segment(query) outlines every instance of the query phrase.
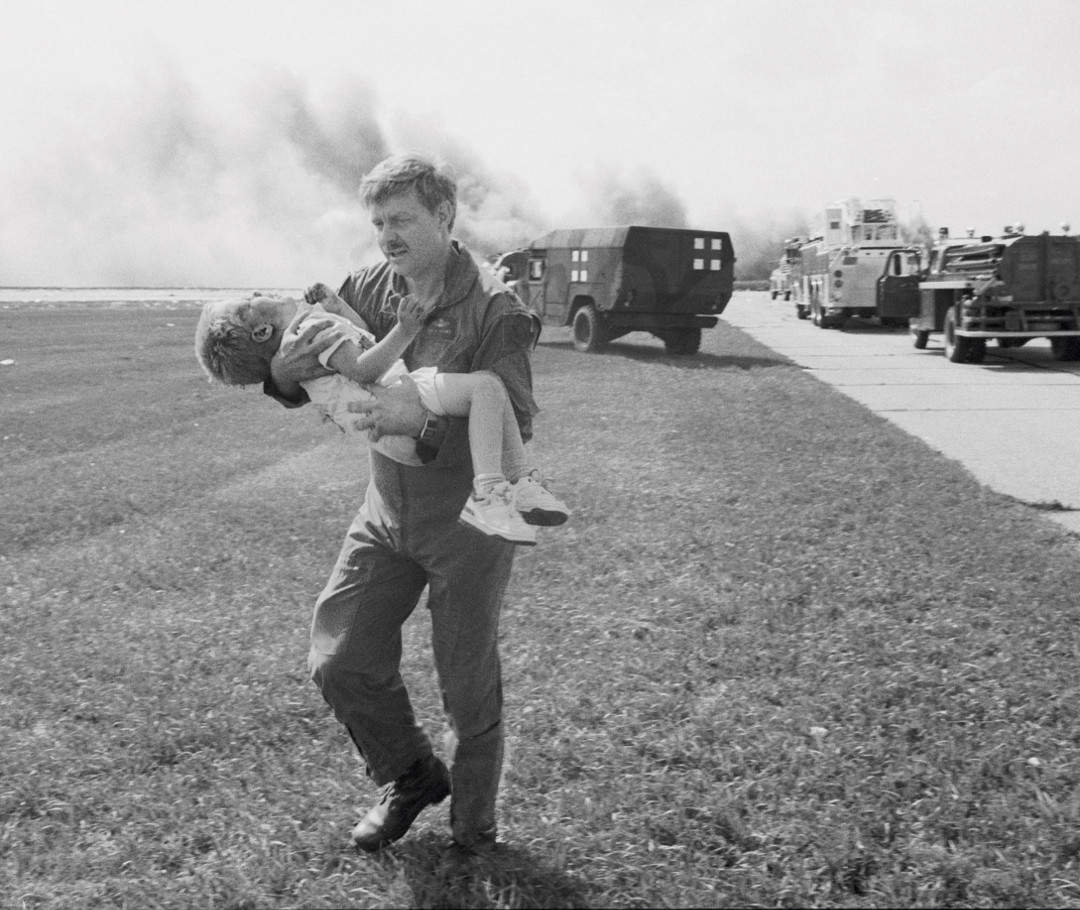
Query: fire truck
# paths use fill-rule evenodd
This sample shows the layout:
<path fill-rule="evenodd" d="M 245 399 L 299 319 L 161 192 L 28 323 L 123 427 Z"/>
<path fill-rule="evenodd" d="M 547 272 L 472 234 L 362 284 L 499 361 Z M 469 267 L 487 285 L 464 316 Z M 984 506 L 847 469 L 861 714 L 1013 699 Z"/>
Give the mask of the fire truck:
<path fill-rule="evenodd" d="M 599 352 L 609 341 L 635 331 L 649 332 L 662 340 L 668 353 L 686 355 L 699 351 L 703 329 L 715 327 L 733 292 L 735 254 L 728 232 L 623 225 L 615 228 L 555 230 L 533 241 L 527 248 L 505 252 L 496 258 L 492 268 L 540 317 L 545 325 L 572 326 L 574 347 L 581 352 Z"/>
<path fill-rule="evenodd" d="M 946 358 L 953 363 L 979 363 L 984 359 L 987 339 L 995 339 L 999 347 L 1019 347 L 1033 338 L 1046 337 L 1050 341 L 1052 358 L 1059 361 L 1080 361 L 1080 237 L 1068 235 L 1068 224 L 1060 235 L 1024 233 L 1022 225 L 1007 226 L 1002 236 L 970 237 L 960 243 L 943 237 L 931 252 L 928 267 L 919 285 L 920 311 L 908 324 L 916 348 L 925 348 L 931 332 L 942 332 Z"/>
<path fill-rule="evenodd" d="M 793 268 L 797 262 L 800 247 L 807 241 L 808 237 L 795 237 L 784 240 L 784 250 L 776 268 L 770 273 L 770 291 L 771 299 L 775 300 L 782 294 L 785 301 L 790 301 L 792 294 L 792 287 L 794 276 Z"/>
<path fill-rule="evenodd" d="M 918 312 L 917 273 L 912 271 L 919 250 L 902 241 L 894 201 L 886 199 L 869 201 L 864 205 L 855 198 L 826 207 L 823 229 L 798 247 L 798 263 L 793 269 L 793 297 L 799 319 L 811 318 L 814 324 L 822 328 L 842 326 L 850 316 L 877 317 L 884 325 L 903 325 Z M 888 275 L 902 280 L 883 280 Z"/>

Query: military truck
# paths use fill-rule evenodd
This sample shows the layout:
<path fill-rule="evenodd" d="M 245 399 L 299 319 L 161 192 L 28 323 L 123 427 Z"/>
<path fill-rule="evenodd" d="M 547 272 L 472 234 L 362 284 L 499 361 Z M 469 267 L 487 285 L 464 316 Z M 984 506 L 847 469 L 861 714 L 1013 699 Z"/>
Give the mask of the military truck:
<path fill-rule="evenodd" d="M 916 348 L 925 348 L 930 333 L 942 332 L 946 357 L 953 363 L 979 363 L 984 359 L 987 339 L 995 339 L 1000 347 L 1019 347 L 1033 338 L 1046 337 L 1050 341 L 1052 358 L 1059 361 L 1080 361 L 1080 237 L 1046 232 L 1038 235 L 1024 234 L 1020 228 L 1008 227 L 1001 237 L 985 236 L 962 243 L 944 241 L 935 246 L 927 269 L 919 285 L 921 311 L 908 323 Z"/>
<path fill-rule="evenodd" d="M 699 351 L 703 329 L 715 327 L 732 294 L 735 257 L 729 233 L 717 231 L 630 226 L 608 228 L 555 230 L 533 241 L 527 248 L 502 253 L 492 267 L 548 325 L 573 327 L 573 344 L 580 352 L 597 352 L 612 340 L 634 331 L 646 331 L 661 339 L 670 354 L 689 355 Z"/>
<path fill-rule="evenodd" d="M 889 199 L 871 200 L 864 205 L 856 198 L 826 207 L 823 227 L 797 248 L 797 260 L 792 269 L 792 295 L 799 319 L 811 318 L 814 324 L 822 328 L 842 326 L 851 316 L 876 317 L 885 325 L 902 326 L 919 310 L 913 281 L 881 281 L 891 267 L 896 278 L 912 278 L 907 270 L 913 254 L 919 251 L 902 240 L 894 201 Z M 904 284 L 912 284 L 905 293 Z"/>

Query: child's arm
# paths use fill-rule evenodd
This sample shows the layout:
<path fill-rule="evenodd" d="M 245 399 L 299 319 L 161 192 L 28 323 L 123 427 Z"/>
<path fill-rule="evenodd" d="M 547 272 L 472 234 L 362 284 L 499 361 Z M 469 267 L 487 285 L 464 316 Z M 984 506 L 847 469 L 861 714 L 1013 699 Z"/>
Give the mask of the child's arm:
<path fill-rule="evenodd" d="M 401 356 L 420 330 L 424 313 L 417 301 L 410 296 L 401 299 L 398 309 L 398 322 L 386 336 L 367 351 L 354 341 L 346 341 L 329 357 L 329 367 L 344 376 L 362 385 L 367 385 L 377 382 Z"/>
<path fill-rule="evenodd" d="M 351 308 L 344 300 L 321 281 L 309 287 L 305 292 L 305 301 L 311 305 L 320 304 L 325 311 L 346 319 L 366 331 L 370 331 L 369 327 L 356 311 Z"/>

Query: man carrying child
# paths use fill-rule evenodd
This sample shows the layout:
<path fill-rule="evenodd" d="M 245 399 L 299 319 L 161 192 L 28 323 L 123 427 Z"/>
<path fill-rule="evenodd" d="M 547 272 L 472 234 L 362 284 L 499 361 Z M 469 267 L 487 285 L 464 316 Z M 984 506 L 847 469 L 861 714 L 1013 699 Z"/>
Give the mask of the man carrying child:
<path fill-rule="evenodd" d="M 386 788 L 381 802 L 353 829 L 353 842 L 360 850 L 376 850 L 402 837 L 423 808 L 451 796 L 450 820 L 455 849 L 482 854 L 495 848 L 496 796 L 503 756 L 502 689 L 498 642 L 499 615 L 516 547 L 499 537 L 478 535 L 457 521 L 474 487 L 466 420 L 435 416 L 423 408 L 413 383 L 406 377 L 398 387 L 374 389 L 374 398 L 357 414 L 358 424 L 376 437 L 387 434 L 414 437 L 422 465 L 401 464 L 371 449 L 371 478 L 364 502 L 348 532 L 333 572 L 315 607 L 309 661 L 314 680 L 355 743 L 375 783 Z M 518 298 L 482 270 L 451 235 L 456 213 L 456 183 L 423 158 L 400 155 L 383 161 L 361 182 L 361 193 L 386 262 L 349 274 L 338 293 L 381 340 L 396 324 L 395 303 L 402 295 L 417 299 L 424 313 L 423 326 L 402 356 L 409 370 L 433 366 L 446 373 L 493 372 L 503 381 L 523 440 L 529 440 L 534 412 L 530 355 L 538 332 L 533 318 Z M 429 739 L 418 724 L 400 673 L 401 629 L 427 587 L 433 650 L 443 701 L 457 740 L 450 770 L 434 754 Z M 316 325 L 291 334 L 274 360 L 265 391 L 288 406 L 307 400 L 300 383 L 325 374 L 316 356 L 328 343 Z"/>

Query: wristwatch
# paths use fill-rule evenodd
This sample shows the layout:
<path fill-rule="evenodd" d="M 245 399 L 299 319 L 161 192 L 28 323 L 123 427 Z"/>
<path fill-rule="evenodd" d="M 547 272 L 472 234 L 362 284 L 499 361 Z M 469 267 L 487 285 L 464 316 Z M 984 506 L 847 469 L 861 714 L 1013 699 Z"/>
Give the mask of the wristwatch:
<path fill-rule="evenodd" d="M 422 463 L 427 464 L 434 460 L 438 452 L 435 442 L 440 426 L 440 418 L 436 415 L 429 411 L 425 411 L 425 420 L 416 444 L 416 452 Z"/>
<path fill-rule="evenodd" d="M 429 411 L 425 411 L 425 418 L 424 423 L 418 438 L 418 442 L 427 445 L 432 445 L 435 440 L 437 434 L 440 426 L 440 420 L 438 416 Z"/>

